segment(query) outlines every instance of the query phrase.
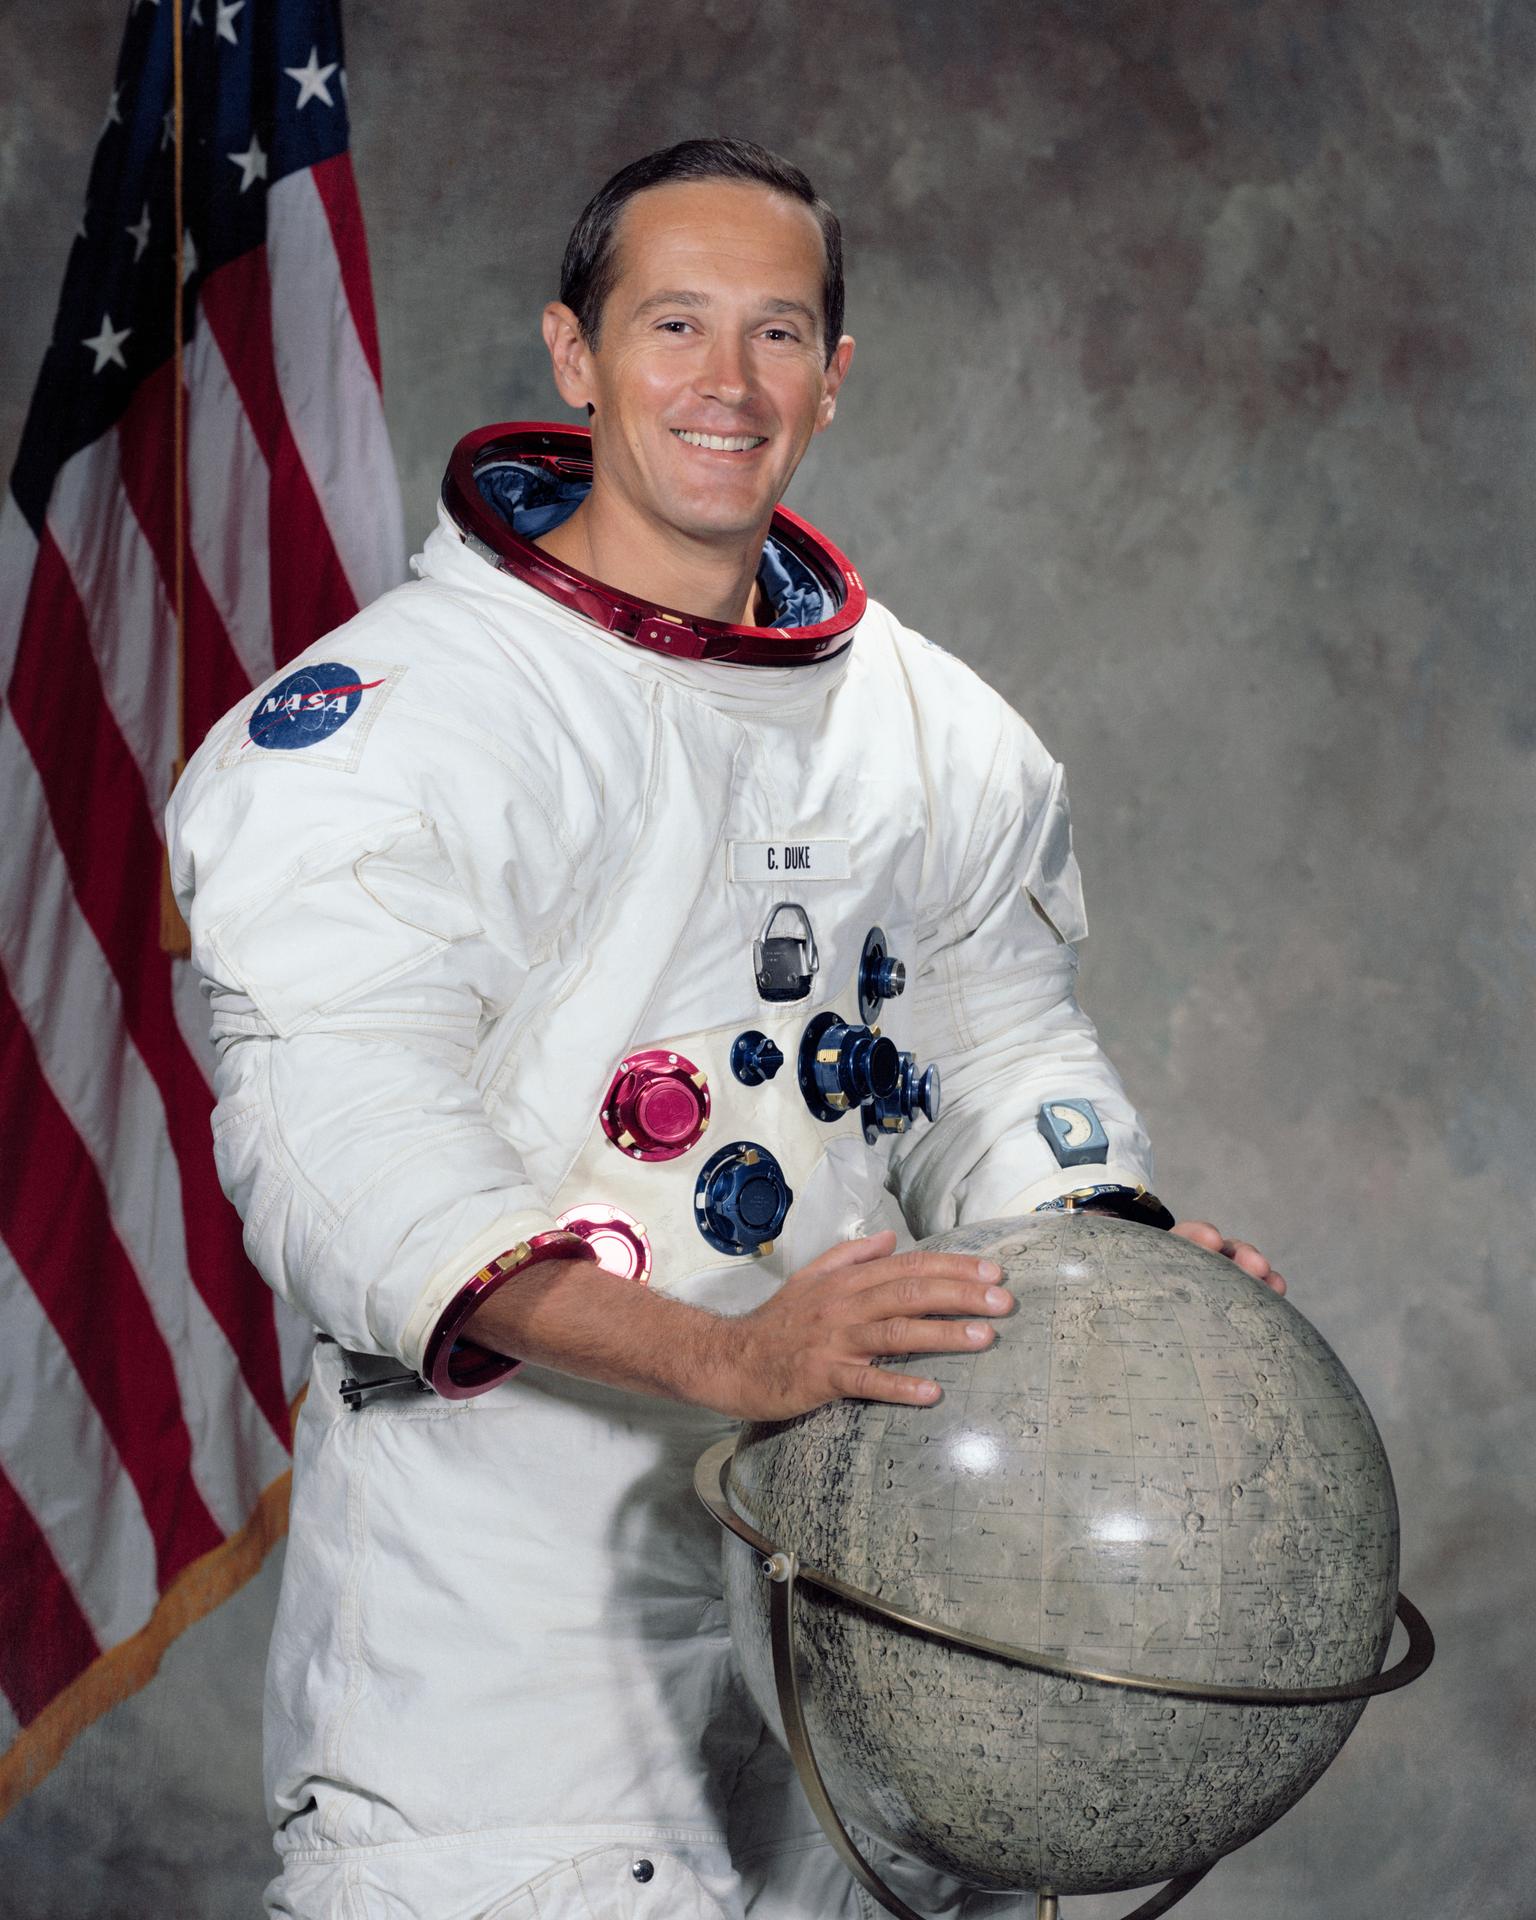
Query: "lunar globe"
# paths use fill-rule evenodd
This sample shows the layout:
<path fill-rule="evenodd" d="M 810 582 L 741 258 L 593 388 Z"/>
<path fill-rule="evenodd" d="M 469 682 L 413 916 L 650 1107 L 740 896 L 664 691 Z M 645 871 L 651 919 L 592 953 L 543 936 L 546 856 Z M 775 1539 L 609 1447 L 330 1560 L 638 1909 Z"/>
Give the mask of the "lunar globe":
<path fill-rule="evenodd" d="M 964 1882 L 986 1888 L 1099 1893 L 1198 1874 L 1284 1814 L 1329 1766 L 1382 1677 L 1398 1596 L 1398 1517 L 1388 1463 L 1370 1413 L 1339 1359 L 1299 1311 L 1223 1259 L 1152 1227 L 1079 1213 L 973 1225 L 924 1244 L 994 1258 L 1019 1304 L 988 1351 L 923 1358 L 945 1395 L 933 1408 L 840 1401 L 795 1421 L 751 1427 L 699 1479 L 722 1524 L 731 1629 L 747 1683 L 769 1723 L 784 1734 L 786 1699 L 835 1815 Z M 774 1562 L 800 1572 L 792 1587 L 792 1686 L 774 1651 Z M 1433 1648 L 1425 1628 L 1409 1651 L 1419 1671 Z"/>

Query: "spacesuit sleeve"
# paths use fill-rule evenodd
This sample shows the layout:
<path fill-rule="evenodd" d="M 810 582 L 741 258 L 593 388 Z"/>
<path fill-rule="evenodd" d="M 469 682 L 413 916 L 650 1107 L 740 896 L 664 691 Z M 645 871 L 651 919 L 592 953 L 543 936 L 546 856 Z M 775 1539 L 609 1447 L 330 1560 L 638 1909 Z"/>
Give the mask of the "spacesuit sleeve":
<path fill-rule="evenodd" d="M 557 1228 L 512 1145 L 492 1125 L 469 1067 L 484 1024 L 507 1009 L 553 934 L 551 900 L 570 891 L 570 863 L 539 809 L 530 803 L 519 816 L 517 871 L 497 867 L 493 884 L 472 888 L 451 818 L 430 811 L 433 796 L 363 776 L 290 763 L 191 770 L 170 811 L 173 874 L 210 1005 L 216 1054 L 215 1154 L 223 1187 L 244 1220 L 246 1250 L 271 1287 L 313 1324 L 355 1350 L 392 1356 L 423 1372 L 472 1279 Z M 474 1349 L 477 1388 L 510 1370 Z"/>
<path fill-rule="evenodd" d="M 889 1183 L 913 1232 L 921 1237 L 971 1221 L 1022 1214 L 1089 1184 L 1149 1185 L 1152 1165 L 1146 1132 L 1076 995 L 1077 943 L 1087 932 L 1079 870 L 1073 853 L 1064 775 L 1019 716 L 1008 709 L 965 850 L 956 862 L 960 882 L 946 904 L 919 925 L 912 1012 L 920 1058 L 940 1066 L 943 1099 L 939 1118 L 897 1142 Z"/>

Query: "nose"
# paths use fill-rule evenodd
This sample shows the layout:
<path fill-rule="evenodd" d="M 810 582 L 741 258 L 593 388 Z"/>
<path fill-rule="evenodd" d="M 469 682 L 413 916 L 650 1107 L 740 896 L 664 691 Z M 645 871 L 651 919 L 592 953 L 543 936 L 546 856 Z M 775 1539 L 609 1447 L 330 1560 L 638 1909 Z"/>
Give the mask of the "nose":
<path fill-rule="evenodd" d="M 700 369 L 699 386 L 701 397 L 714 399 L 728 406 L 740 406 L 748 397 L 751 387 L 749 361 L 742 340 L 732 332 L 721 330 L 712 335 L 707 355 Z"/>

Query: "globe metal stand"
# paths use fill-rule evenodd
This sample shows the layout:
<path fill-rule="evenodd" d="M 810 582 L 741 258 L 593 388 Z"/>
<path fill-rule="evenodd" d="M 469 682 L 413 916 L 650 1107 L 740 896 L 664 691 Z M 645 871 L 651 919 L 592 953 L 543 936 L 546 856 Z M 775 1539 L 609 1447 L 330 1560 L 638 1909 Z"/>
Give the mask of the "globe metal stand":
<path fill-rule="evenodd" d="M 816 1761 L 799 1691 L 793 1609 L 801 1581 L 896 1625 L 933 1639 L 1034 1671 L 1076 1681 L 1198 1702 L 1264 1708 L 1321 1705 L 1373 1698 L 1410 1684 L 1426 1671 L 1435 1655 L 1434 1637 L 1424 1617 L 1400 1591 L 1395 1612 L 1408 1633 L 1409 1647 L 1396 1666 L 1361 1680 L 1322 1687 L 1279 1689 L 1166 1679 L 1097 1668 L 941 1625 L 907 1612 L 824 1571 L 801 1564 L 797 1556 L 755 1530 L 729 1505 L 727 1482 L 737 1440 L 730 1436 L 710 1447 L 695 1464 L 694 1485 L 697 1496 L 716 1522 L 761 1555 L 759 1571 L 770 1584 L 770 1636 L 776 1691 L 788 1747 L 807 1798 L 831 1844 L 858 1883 L 898 1920 L 923 1920 L 879 1876 L 860 1853 L 835 1808 Z M 1154 1920 L 1171 1910 L 1211 1869 L 1215 1862 L 1169 1881 L 1123 1920 Z M 1036 1920 L 1059 1920 L 1058 1897 L 1044 1888 L 1036 1893 Z"/>

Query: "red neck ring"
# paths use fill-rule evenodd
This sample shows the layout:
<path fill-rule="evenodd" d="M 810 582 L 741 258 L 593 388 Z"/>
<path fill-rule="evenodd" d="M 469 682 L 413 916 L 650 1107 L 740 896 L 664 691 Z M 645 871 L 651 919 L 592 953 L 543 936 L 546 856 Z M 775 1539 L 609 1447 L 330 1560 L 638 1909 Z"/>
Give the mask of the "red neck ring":
<path fill-rule="evenodd" d="M 484 560 L 634 645 L 677 658 L 746 666 L 797 666 L 825 660 L 847 648 L 868 604 L 863 582 L 843 554 L 808 523 L 781 506 L 774 512 L 771 536 L 813 574 L 837 609 L 828 619 L 802 627 L 744 626 L 679 613 L 641 600 L 561 562 L 516 532 L 481 493 L 476 476 L 483 467 L 508 461 L 543 468 L 563 479 L 590 479 L 592 471 L 591 435 L 585 429 L 540 423 L 507 423 L 483 427 L 464 436 L 454 449 L 442 485 L 442 501 L 467 544 Z"/>

